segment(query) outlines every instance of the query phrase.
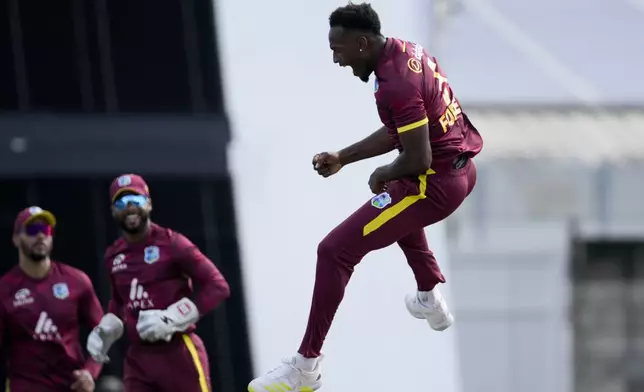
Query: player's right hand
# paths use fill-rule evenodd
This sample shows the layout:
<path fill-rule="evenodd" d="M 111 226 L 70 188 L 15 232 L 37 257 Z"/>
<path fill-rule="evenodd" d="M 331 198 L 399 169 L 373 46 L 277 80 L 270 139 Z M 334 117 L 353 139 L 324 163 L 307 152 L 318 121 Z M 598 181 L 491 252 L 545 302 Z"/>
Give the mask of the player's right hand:
<path fill-rule="evenodd" d="M 84 370 L 77 370 L 72 373 L 76 381 L 72 384 L 71 389 L 76 392 L 94 392 L 95 388 L 95 384 L 94 380 L 92 376 L 88 371 L 83 369 Z"/>
<path fill-rule="evenodd" d="M 323 152 L 315 155 L 312 162 L 314 169 L 320 175 L 326 178 L 336 173 L 341 169 L 343 165 L 340 161 L 339 152 Z"/>
<path fill-rule="evenodd" d="M 107 351 L 105 348 L 105 343 L 103 337 L 105 334 L 101 327 L 98 326 L 92 330 L 88 337 L 87 343 L 87 347 L 88 352 L 94 360 L 99 363 L 105 363 L 109 362 L 109 358 L 107 355 Z"/>
<path fill-rule="evenodd" d="M 96 362 L 101 363 L 106 363 L 110 361 L 107 353 L 111 347 L 123 334 L 123 324 L 121 320 L 112 313 L 107 313 L 101 320 L 99 324 L 89 334 L 86 347 L 89 353 Z"/>

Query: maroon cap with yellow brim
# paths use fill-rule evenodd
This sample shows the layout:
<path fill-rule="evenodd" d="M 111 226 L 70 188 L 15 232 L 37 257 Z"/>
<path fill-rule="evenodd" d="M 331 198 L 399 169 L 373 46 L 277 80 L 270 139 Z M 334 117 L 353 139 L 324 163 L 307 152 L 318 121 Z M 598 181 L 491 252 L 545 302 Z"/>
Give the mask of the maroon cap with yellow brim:
<path fill-rule="evenodd" d="M 135 174 L 125 174 L 114 179 L 110 186 L 110 199 L 113 204 L 120 195 L 126 192 L 132 193 L 149 197 L 150 195 L 148 186 L 144 179 L 140 176 Z"/>
<path fill-rule="evenodd" d="M 17 216 L 14 225 L 14 234 L 19 233 L 24 227 L 26 225 L 36 220 L 42 220 L 46 222 L 53 227 L 57 226 L 56 225 L 56 219 L 54 215 L 49 211 L 45 210 L 40 207 L 36 206 L 33 206 L 23 209 Z"/>

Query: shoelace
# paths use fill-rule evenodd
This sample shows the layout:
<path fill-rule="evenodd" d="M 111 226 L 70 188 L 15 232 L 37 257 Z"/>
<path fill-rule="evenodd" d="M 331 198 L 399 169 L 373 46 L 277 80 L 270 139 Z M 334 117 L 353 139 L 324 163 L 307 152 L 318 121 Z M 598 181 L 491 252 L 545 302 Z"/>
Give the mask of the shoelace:
<path fill-rule="evenodd" d="M 270 370 L 268 373 L 272 373 L 280 369 L 285 365 L 290 366 L 288 367 L 294 368 L 294 364 L 295 362 L 294 358 L 282 358 L 281 360 L 281 364 Z"/>
<path fill-rule="evenodd" d="M 430 304 L 428 300 L 424 301 L 417 295 L 414 299 L 414 302 L 426 308 L 435 309 L 440 309 L 444 307 L 444 302 L 442 297 L 436 298 L 434 302 Z"/>
<path fill-rule="evenodd" d="M 442 300 L 438 300 L 431 304 L 428 304 L 416 296 L 414 301 L 419 305 L 425 308 L 430 309 L 431 313 L 430 317 L 435 321 L 439 322 L 446 319 L 448 317 L 444 311 L 444 303 Z"/>

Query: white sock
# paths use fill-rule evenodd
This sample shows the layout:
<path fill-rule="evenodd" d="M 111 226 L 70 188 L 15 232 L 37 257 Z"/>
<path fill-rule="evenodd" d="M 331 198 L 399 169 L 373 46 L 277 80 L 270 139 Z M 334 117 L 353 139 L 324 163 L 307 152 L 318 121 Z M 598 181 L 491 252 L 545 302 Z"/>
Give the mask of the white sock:
<path fill-rule="evenodd" d="M 317 364 L 318 358 L 307 358 L 298 353 L 295 358 L 296 360 L 295 365 L 296 363 L 296 367 L 302 370 L 309 372 L 313 371 L 316 368 Z"/>

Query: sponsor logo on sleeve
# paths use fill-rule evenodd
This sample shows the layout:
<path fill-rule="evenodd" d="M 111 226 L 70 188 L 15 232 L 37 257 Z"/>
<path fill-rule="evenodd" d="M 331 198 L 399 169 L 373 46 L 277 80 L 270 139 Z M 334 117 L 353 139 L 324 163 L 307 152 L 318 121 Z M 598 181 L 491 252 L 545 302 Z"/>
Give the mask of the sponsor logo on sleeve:
<path fill-rule="evenodd" d="M 26 288 L 22 288 L 17 291 L 14 296 L 14 300 L 13 303 L 14 307 L 18 307 L 31 304 L 35 301 L 31 294 L 30 290 Z"/>
<path fill-rule="evenodd" d="M 421 45 L 417 44 L 415 44 L 413 50 L 413 54 L 416 59 L 421 60 L 424 54 L 424 49 Z"/>
<path fill-rule="evenodd" d="M 421 73 L 422 71 L 422 66 L 420 61 L 415 58 L 410 58 L 407 63 L 408 67 L 412 72 L 417 73 Z"/>
<path fill-rule="evenodd" d="M 415 43 L 412 51 L 413 57 L 409 59 L 407 63 L 408 67 L 412 72 L 417 73 L 422 73 L 422 65 L 421 61 L 424 55 L 424 50 L 422 46 Z"/>

